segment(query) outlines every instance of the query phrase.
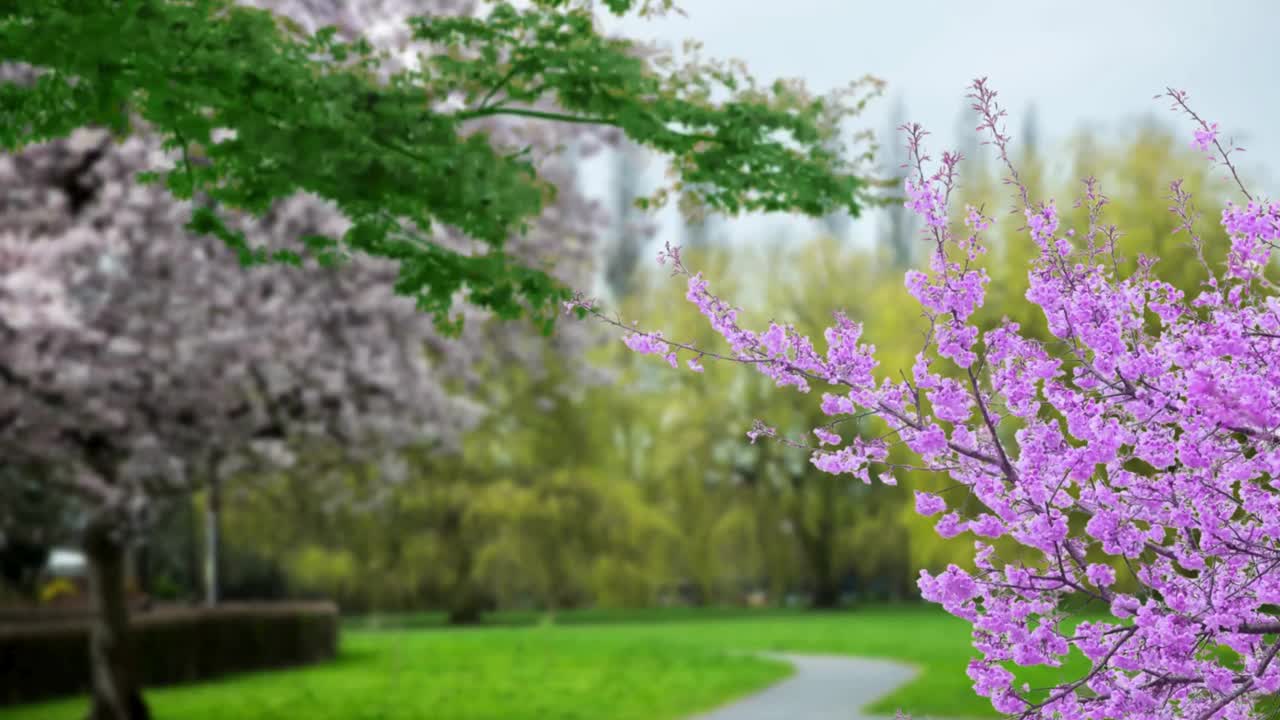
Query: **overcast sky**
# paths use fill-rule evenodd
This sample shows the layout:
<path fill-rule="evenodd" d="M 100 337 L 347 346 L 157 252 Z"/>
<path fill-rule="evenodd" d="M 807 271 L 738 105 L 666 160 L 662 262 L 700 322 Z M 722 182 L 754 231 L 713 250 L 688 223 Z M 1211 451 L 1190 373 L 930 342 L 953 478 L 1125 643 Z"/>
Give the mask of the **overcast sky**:
<path fill-rule="evenodd" d="M 1191 122 L 1168 111 L 1169 101 L 1152 99 L 1168 85 L 1189 92 L 1193 107 L 1248 150 L 1232 158 L 1261 178 L 1260 167 L 1280 168 L 1280 108 L 1276 76 L 1280 68 L 1280 0 L 1139 0 L 1011 1 L 909 0 L 866 2 L 858 0 L 677 0 L 687 17 L 611 19 L 606 26 L 629 37 L 679 45 L 686 37 L 700 40 L 708 57 L 743 59 L 757 78 L 802 77 L 814 91 L 827 91 L 869 73 L 888 82 L 885 94 L 854 125 L 884 132 L 895 97 L 903 99 L 909 119 L 930 129 L 934 157 L 957 146 L 956 128 L 970 81 L 985 74 L 1008 113 L 1015 140 L 1025 109 L 1034 102 L 1042 144 L 1050 153 L 1079 128 L 1091 126 L 1110 138 L 1146 114 L 1154 114 L 1191 141 Z M 771 234 L 774 228 L 805 229 L 790 219 L 751 219 L 736 225 L 739 236 L 755 237 Z M 854 224 L 852 234 L 867 237 L 874 226 L 874 216 Z M 606 178 L 598 166 L 588 169 L 588 182 L 596 185 Z M 1274 198 L 1273 188 L 1264 187 L 1261 193 Z"/>

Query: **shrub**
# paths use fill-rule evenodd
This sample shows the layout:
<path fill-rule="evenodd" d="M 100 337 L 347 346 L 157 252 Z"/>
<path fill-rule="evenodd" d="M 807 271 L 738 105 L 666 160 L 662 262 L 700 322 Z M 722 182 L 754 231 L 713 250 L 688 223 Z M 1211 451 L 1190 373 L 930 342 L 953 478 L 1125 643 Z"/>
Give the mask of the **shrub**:
<path fill-rule="evenodd" d="M 148 685 L 167 685 L 202 680 L 234 672 L 305 665 L 331 659 L 336 655 L 338 632 L 338 608 L 329 603 L 232 605 L 215 608 L 168 608 L 134 616 L 132 621 L 142 682 Z M 88 618 L 53 619 L 35 613 L 26 621 L 10 616 L 0 627 L 0 705 L 26 702 L 89 691 Z"/>

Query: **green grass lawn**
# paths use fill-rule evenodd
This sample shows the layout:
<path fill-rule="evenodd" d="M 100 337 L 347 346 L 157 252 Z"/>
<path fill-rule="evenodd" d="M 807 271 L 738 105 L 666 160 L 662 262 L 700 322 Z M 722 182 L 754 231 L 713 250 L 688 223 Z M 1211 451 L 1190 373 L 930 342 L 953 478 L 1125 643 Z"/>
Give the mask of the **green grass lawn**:
<path fill-rule="evenodd" d="M 344 628 L 340 657 L 333 663 L 306 669 L 241 675 L 212 683 L 147 691 L 156 719 L 209 720 L 311 720 L 671 720 L 714 707 L 787 676 L 788 666 L 746 655 L 742 651 L 783 651 L 855 655 L 896 659 L 920 668 L 920 676 L 869 709 L 892 716 L 897 707 L 920 716 L 993 717 L 988 701 L 974 696 L 963 669 L 972 655 L 967 624 L 930 607 L 864 608 L 846 613 L 811 614 L 795 612 L 714 612 L 571 613 L 560 616 L 554 626 L 529 625 L 534 616 L 500 615 L 494 621 L 505 626 L 462 630 L 440 629 L 435 615 L 400 618 L 396 628 L 368 629 L 369 622 L 349 622 Z M 2 720 L 77 720 L 84 715 L 84 699 L 0 709 Z M 1036 686 L 1054 681 L 1054 672 L 1039 669 L 1026 678 Z"/>

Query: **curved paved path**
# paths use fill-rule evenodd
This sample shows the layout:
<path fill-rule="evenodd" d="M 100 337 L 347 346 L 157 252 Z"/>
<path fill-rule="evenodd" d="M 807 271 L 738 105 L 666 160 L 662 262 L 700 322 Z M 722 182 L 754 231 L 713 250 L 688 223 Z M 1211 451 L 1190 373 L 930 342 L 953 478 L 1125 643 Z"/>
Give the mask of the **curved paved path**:
<path fill-rule="evenodd" d="M 796 668 L 792 676 L 760 692 L 690 720 L 873 720 L 876 716 L 862 714 L 861 709 L 910 680 L 917 673 L 911 666 L 887 661 L 848 657 L 783 654 L 767 654 L 763 656 L 783 660 Z"/>

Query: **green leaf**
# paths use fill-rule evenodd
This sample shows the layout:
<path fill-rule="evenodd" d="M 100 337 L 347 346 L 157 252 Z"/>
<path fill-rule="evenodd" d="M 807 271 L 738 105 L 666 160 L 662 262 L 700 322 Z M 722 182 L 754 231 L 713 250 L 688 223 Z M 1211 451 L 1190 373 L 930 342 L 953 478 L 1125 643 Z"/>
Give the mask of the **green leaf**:
<path fill-rule="evenodd" d="M 527 153 L 495 148 L 483 134 L 462 134 L 463 124 L 479 118 L 504 116 L 537 122 L 615 126 L 633 141 L 671 157 L 678 187 L 695 188 L 707 208 L 728 214 L 762 210 L 824 214 L 842 208 L 855 216 L 864 206 L 866 186 L 851 164 L 825 144 L 841 118 L 856 110 L 843 100 L 817 101 L 789 82 L 761 88 L 737 66 L 691 58 L 683 67 L 645 58 L 630 41 L 601 36 L 587 11 L 565 0 L 540 0 L 528 6 L 496 1 L 486 17 L 421 16 L 408 20 L 415 36 L 444 48 L 417 69 L 404 69 L 378 81 L 376 71 L 381 57 L 365 38 L 340 43 L 332 26 L 308 36 L 296 23 L 226 0 L 140 0 L 91 4 L 76 0 L 8 0 L 0 10 L 0 48 L 6 61 L 26 63 L 48 71 L 29 84 L 0 84 L 0 147 L 10 150 L 65 135 L 84 125 L 106 126 L 122 138 L 135 130 L 135 116 L 183 156 L 175 169 L 144 172 L 144 182 L 163 182 L 174 195 L 259 215 L 300 191 L 331 201 L 353 224 L 343 243 L 347 249 L 400 263 L 396 292 L 412 297 L 444 327 L 456 328 L 448 313 L 458 294 L 504 319 L 526 315 L 549 325 L 568 293 L 538 268 L 518 267 L 501 252 L 510 237 L 526 230 L 555 196 Z M 226 226 L 214 210 L 199 208 L 188 227 L 223 239 L 246 264 L 300 262 L 297 251 L 266 252 Z M 431 231 L 441 225 L 455 228 L 490 249 L 489 256 L 464 256 L 432 242 Z M 300 246 L 322 262 L 338 262 L 337 239 L 300 238 Z M 671 7 L 669 1 L 606 0 L 607 11 L 617 14 Z M 432 100 L 456 93 L 471 99 L 461 111 L 436 111 Z M 215 128 L 233 129 L 235 139 L 212 143 Z M 637 205 L 647 209 L 661 203 L 670 188 Z"/>

